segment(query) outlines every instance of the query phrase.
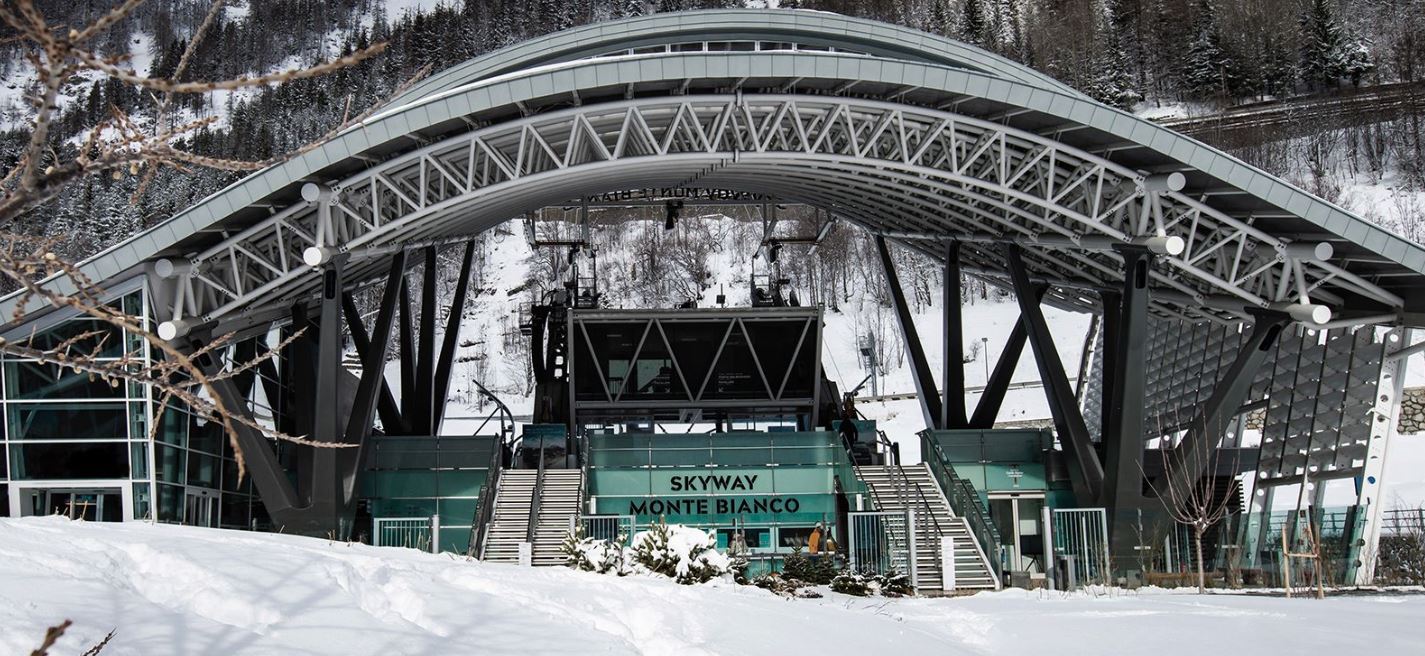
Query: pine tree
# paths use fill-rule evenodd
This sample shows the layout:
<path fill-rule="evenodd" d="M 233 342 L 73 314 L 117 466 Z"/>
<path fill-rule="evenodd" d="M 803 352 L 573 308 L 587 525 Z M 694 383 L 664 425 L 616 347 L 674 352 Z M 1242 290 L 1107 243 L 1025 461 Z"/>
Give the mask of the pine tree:
<path fill-rule="evenodd" d="M 1092 74 L 1086 93 L 1101 102 L 1126 110 L 1142 100 L 1143 96 L 1135 87 L 1128 57 L 1124 47 L 1125 36 L 1121 32 L 1122 24 L 1116 20 L 1118 8 L 1123 0 L 1103 0 L 1095 36 L 1095 49 Z"/>
<path fill-rule="evenodd" d="M 1332 9 L 1330 0 L 1311 0 L 1302 17 L 1301 77 L 1309 87 L 1314 89 L 1334 86 L 1346 73 L 1346 63 L 1343 54 L 1343 42 L 1342 31 Z"/>
<path fill-rule="evenodd" d="M 1207 96 L 1231 97 L 1240 81 L 1236 63 L 1221 47 L 1221 39 L 1214 6 L 1210 0 L 1202 0 L 1193 28 L 1193 36 L 1184 66 L 1183 81 L 1187 91 Z"/>
<path fill-rule="evenodd" d="M 959 29 L 960 39 L 968 43 L 979 46 L 986 45 L 987 28 L 984 9 L 981 0 L 965 0 L 962 7 Z"/>

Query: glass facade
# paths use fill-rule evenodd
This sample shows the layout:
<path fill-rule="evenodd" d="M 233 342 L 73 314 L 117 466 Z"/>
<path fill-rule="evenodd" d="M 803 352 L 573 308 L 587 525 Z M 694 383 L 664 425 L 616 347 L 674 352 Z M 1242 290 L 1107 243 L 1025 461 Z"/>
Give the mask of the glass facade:
<path fill-rule="evenodd" d="M 239 480 L 232 449 L 219 425 L 199 419 L 174 402 L 162 409 L 147 385 L 113 384 L 51 364 L 7 355 L 0 359 L 0 428 L 0 481 L 6 492 L 0 505 L 6 514 L 21 515 L 60 513 L 96 521 L 143 519 L 231 528 L 252 528 L 265 522 L 265 515 L 247 480 Z M 97 352 L 102 360 L 113 362 L 128 354 L 147 361 L 155 355 L 141 336 L 92 319 L 80 317 L 62 321 L 33 336 L 37 348 L 52 348 L 68 342 L 75 353 Z M 117 296 L 124 311 L 148 322 L 147 298 L 141 288 Z M 272 416 L 266 408 L 258 408 L 259 416 Z"/>
<path fill-rule="evenodd" d="M 0 428 L 0 481 L 5 484 L 4 512 L 15 515 L 63 513 L 96 521 L 115 521 L 138 516 L 125 499 L 134 499 L 133 485 L 147 484 L 151 468 L 147 430 L 151 401 L 148 390 L 138 385 L 113 385 L 83 373 L 30 359 L 6 355 L 0 358 Z M 99 360 L 115 362 L 128 352 L 147 359 L 147 346 L 139 337 L 99 321 L 81 318 L 64 321 L 33 336 L 37 348 L 52 348 L 66 344 L 76 353 L 96 353 Z M 144 294 L 137 290 L 121 295 L 116 302 L 132 315 L 146 316 Z"/>

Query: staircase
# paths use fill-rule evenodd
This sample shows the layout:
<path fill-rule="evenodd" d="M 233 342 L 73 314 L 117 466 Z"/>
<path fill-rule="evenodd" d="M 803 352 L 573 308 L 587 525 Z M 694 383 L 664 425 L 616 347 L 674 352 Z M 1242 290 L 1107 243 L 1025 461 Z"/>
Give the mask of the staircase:
<path fill-rule="evenodd" d="M 582 497 L 583 471 L 578 469 L 545 469 L 533 550 L 533 566 L 562 566 L 566 562 L 560 548 L 579 514 Z"/>
<path fill-rule="evenodd" d="M 540 472 L 532 469 L 507 469 L 499 475 L 490 527 L 481 558 L 487 562 L 519 563 L 519 547 L 530 535 L 531 506 Z M 547 469 L 542 472 L 544 477 L 533 538 L 533 565 L 549 566 L 565 564 L 559 549 L 573 521 L 577 517 L 582 497 L 582 470 Z"/>
<path fill-rule="evenodd" d="M 908 509 L 914 511 L 915 531 L 915 558 L 918 589 L 927 592 L 942 590 L 944 580 L 940 554 L 940 538 L 942 534 L 954 538 L 956 549 L 955 555 L 956 589 L 997 589 L 997 584 L 983 550 L 971 533 L 967 521 L 954 514 L 927 465 L 922 463 L 903 466 L 904 476 L 896 465 L 858 467 L 861 480 L 871 489 L 879 510 L 900 512 Z"/>

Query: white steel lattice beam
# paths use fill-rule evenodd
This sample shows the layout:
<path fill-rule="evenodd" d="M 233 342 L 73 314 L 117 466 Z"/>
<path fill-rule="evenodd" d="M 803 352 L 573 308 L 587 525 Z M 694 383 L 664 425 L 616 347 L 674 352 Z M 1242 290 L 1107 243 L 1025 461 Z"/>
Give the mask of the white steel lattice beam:
<path fill-rule="evenodd" d="M 1160 312 L 1240 316 L 1243 307 L 1287 310 L 1302 321 L 1325 322 L 1346 297 L 1362 297 L 1388 311 L 1403 305 L 1400 298 L 1331 264 L 1317 244 L 1291 244 L 1217 210 L 1183 189 L 1182 176 L 1150 176 L 1046 137 L 985 120 L 922 107 L 855 98 L 739 93 L 727 95 L 657 97 L 581 106 L 493 124 L 419 148 L 328 185 L 307 184 L 301 201 L 168 268 L 175 290 L 160 316 L 177 327 L 221 319 L 257 302 L 300 293 L 315 283 L 309 263 L 331 254 L 462 233 L 569 196 L 571 189 L 621 188 L 648 174 L 694 186 L 716 186 L 766 192 L 821 207 L 880 233 L 901 232 L 949 236 L 973 233 L 986 239 L 1043 246 L 1028 253 L 1031 273 L 1095 288 L 1112 286 L 1122 261 L 1103 245 L 1154 240 L 1174 245 L 1159 258 L 1168 265 L 1156 273 L 1155 285 L 1168 293 L 1156 300 Z M 972 262 L 993 269 L 996 261 Z"/>

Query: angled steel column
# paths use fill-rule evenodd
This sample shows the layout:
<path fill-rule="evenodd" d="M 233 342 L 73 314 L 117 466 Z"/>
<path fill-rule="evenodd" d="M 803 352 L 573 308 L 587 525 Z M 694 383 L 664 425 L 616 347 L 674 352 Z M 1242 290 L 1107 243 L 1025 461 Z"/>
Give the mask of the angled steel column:
<path fill-rule="evenodd" d="M 942 407 L 941 428 L 963 428 L 968 425 L 965 399 L 964 348 L 962 316 L 960 253 L 960 243 L 953 241 L 947 247 L 943 281 L 943 346 Z"/>
<path fill-rule="evenodd" d="M 322 270 L 322 280 L 318 332 L 314 418 L 310 439 L 322 442 L 337 443 L 343 441 L 344 419 L 341 415 L 339 393 L 340 377 L 345 373 L 341 366 L 341 303 L 343 258 L 335 258 Z M 320 521 L 329 523 L 338 539 L 345 539 L 347 527 L 340 526 L 339 512 L 341 500 L 338 449 L 308 447 L 312 452 L 313 473 L 310 501 L 313 516 Z"/>
<path fill-rule="evenodd" d="M 364 468 L 366 450 L 373 427 L 373 419 L 379 391 L 384 388 L 384 372 L 391 332 L 406 256 L 404 249 L 394 255 L 370 342 L 365 350 L 361 352 L 362 372 L 352 403 L 350 417 L 346 426 L 344 443 L 357 445 L 339 452 L 337 461 L 340 465 L 340 507 L 343 524 L 348 525 L 353 521 L 357 496 L 357 483 Z"/>
<path fill-rule="evenodd" d="M 1006 250 L 1009 269 L 1029 341 L 1034 353 L 1059 438 L 1063 444 L 1075 497 L 1080 504 L 1089 505 L 1099 500 L 1103 482 L 1103 470 L 1064 370 L 1062 363 L 1038 303 L 1032 299 L 1036 288 L 1030 283 L 1019 246 L 1010 244 Z"/>
<path fill-rule="evenodd" d="M 246 472 L 252 479 L 253 485 L 273 522 L 282 527 L 294 519 L 294 514 L 300 503 L 297 493 L 267 439 L 258 431 L 242 423 L 233 422 L 238 444 L 243 456 Z M 249 406 L 233 379 L 223 379 L 210 382 L 217 397 L 227 412 L 252 420 Z M 196 362 L 206 374 L 213 375 L 222 368 L 209 353 L 204 353 Z M 201 343 L 193 342 L 184 350 L 190 353 L 201 348 Z"/>
<path fill-rule="evenodd" d="M 290 412 L 287 416 L 290 434 L 313 435 L 315 421 L 317 377 L 317 345 L 320 339 L 318 326 L 311 321 L 308 308 L 302 303 L 296 303 L 291 310 L 291 327 L 294 332 L 301 331 L 301 335 L 289 347 L 288 352 L 284 354 L 285 365 L 282 370 L 284 386 L 290 406 Z M 303 503 L 311 503 L 315 454 L 311 448 L 302 447 L 292 450 L 291 462 L 296 474 L 296 491 Z"/>
<path fill-rule="evenodd" d="M 373 418 L 380 391 L 384 386 L 384 369 L 396 307 L 405 259 L 405 251 L 398 251 L 393 258 L 370 340 L 364 348 L 358 347 L 362 369 L 350 417 L 345 430 L 345 441 L 349 443 L 362 443 L 372 432 Z M 358 315 L 356 324 L 352 326 L 353 333 L 361 323 Z M 349 309 L 355 309 L 352 302 Z"/>
<path fill-rule="evenodd" d="M 969 422 L 969 427 L 979 429 L 991 429 L 994 424 L 1020 358 L 1027 338 L 1026 325 L 1023 317 L 1020 317 L 1012 329 L 976 406 L 973 416 Z M 1034 293 L 1035 303 L 1039 303 L 1048 289 L 1042 286 L 1037 288 Z M 988 358 L 988 351 L 983 356 Z"/>
<path fill-rule="evenodd" d="M 431 396 L 431 386 L 435 381 L 435 370 L 436 274 L 439 270 L 436 260 L 436 251 L 434 246 L 426 246 L 425 251 L 425 265 L 422 269 L 421 292 L 420 359 L 416 361 L 416 388 L 411 392 L 415 394 L 416 412 L 416 424 L 422 435 L 434 435 L 431 423 L 433 417 L 431 410 L 435 403 Z"/>
<path fill-rule="evenodd" d="M 1110 398 L 1114 388 L 1115 376 L 1118 370 L 1117 361 L 1117 349 L 1113 346 L 1119 342 L 1120 321 L 1122 312 L 1122 296 L 1119 292 L 1101 291 L 1099 294 L 1101 302 L 1101 326 L 1102 346 L 1099 355 L 1101 362 L 1100 435 L 1105 436 L 1113 432 L 1114 414 L 1108 410 L 1111 402 Z M 1088 381 L 1079 381 L 1086 386 Z"/>
<path fill-rule="evenodd" d="M 417 355 L 413 335 L 413 314 L 408 285 L 403 278 L 400 291 L 401 304 L 400 341 L 400 363 L 402 396 L 400 400 L 401 412 L 407 434 L 420 434 L 415 399 Z"/>
<path fill-rule="evenodd" d="M 465 252 L 446 324 L 442 345 L 437 363 L 433 387 L 432 434 L 439 434 L 444 414 L 448 391 L 449 381 L 463 313 L 463 309 L 473 262 L 475 241 L 467 242 Z"/>
<path fill-rule="evenodd" d="M 905 347 L 913 378 L 927 428 L 936 429 L 943 428 L 941 402 L 909 309 L 907 305 L 885 238 L 877 235 L 875 241 Z"/>
<path fill-rule="evenodd" d="M 386 378 L 382 375 L 379 385 L 379 395 L 377 405 L 378 415 L 381 419 L 385 434 L 408 434 L 402 416 Z M 353 343 L 363 362 L 370 347 L 370 340 L 360 316 L 359 309 L 350 293 L 344 293 L 343 298 L 343 307 Z M 399 281 L 389 293 L 399 296 Z"/>
<path fill-rule="evenodd" d="M 1217 383 L 1212 394 L 1194 416 L 1181 442 L 1169 455 L 1166 470 L 1153 485 L 1160 494 L 1178 493 L 1181 499 L 1210 467 L 1219 443 L 1233 417 L 1244 402 L 1261 364 L 1271 352 L 1288 320 L 1286 314 L 1258 314 L 1255 323 L 1233 362 Z"/>
<path fill-rule="evenodd" d="M 1117 554 L 1121 562 L 1128 562 L 1137 537 L 1133 529 L 1138 510 L 1143 507 L 1144 412 L 1145 408 L 1147 319 L 1150 299 L 1149 278 L 1154 256 L 1147 248 L 1121 248 L 1125 271 L 1123 290 L 1116 314 L 1110 305 L 1113 294 L 1105 294 L 1104 353 L 1104 399 L 1101 405 L 1105 428 L 1102 439 L 1105 461 L 1105 482 L 1102 492 L 1102 504 L 1105 508 L 1111 536 L 1110 553 Z"/>

